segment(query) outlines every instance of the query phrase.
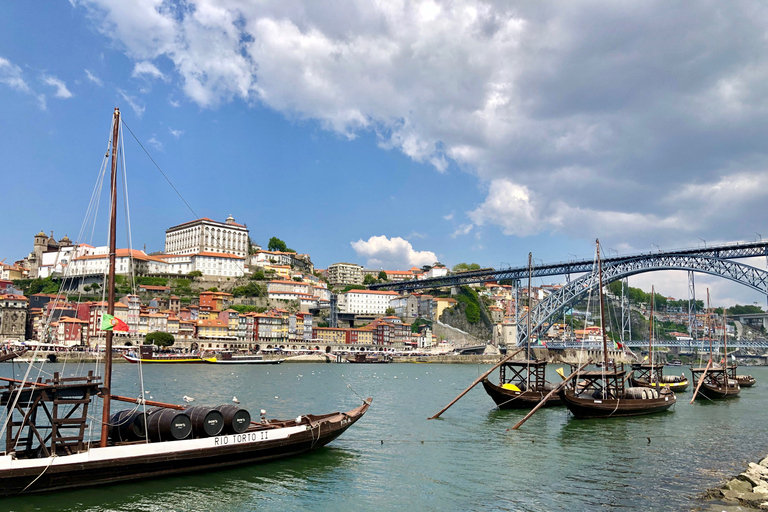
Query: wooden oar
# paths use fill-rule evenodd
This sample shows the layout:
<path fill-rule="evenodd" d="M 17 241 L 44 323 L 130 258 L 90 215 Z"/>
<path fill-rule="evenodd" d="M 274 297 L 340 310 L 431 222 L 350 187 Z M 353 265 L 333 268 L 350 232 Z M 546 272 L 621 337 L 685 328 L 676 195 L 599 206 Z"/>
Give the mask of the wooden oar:
<path fill-rule="evenodd" d="M 149 400 L 135 399 L 137 398 L 119 396 L 115 395 L 109 395 L 112 400 L 138 404 L 144 403 L 149 406 L 166 408 L 171 409 L 179 410 L 183 410 L 187 407 L 184 406 L 160 402 Z"/>
<path fill-rule="evenodd" d="M 712 363 L 712 359 L 710 359 L 704 372 L 701 376 L 698 383 L 690 403 L 691 404 L 693 403 L 704 380 Z"/>
<path fill-rule="evenodd" d="M 437 418 L 454 404 L 480 382 L 497 368 L 510 359 L 522 351 L 525 348 L 520 348 L 500 361 L 477 379 L 465 390 L 460 394 L 451 402 L 443 409 L 433 416 L 428 418 L 428 420 L 436 419 Z"/>
<path fill-rule="evenodd" d="M 514 430 L 517 430 L 524 423 L 541 407 L 546 403 L 551 396 L 557 392 L 562 388 L 586 366 L 591 363 L 591 360 L 583 364 L 578 369 L 573 372 L 544 397 L 527 415 L 511 428 Z"/>

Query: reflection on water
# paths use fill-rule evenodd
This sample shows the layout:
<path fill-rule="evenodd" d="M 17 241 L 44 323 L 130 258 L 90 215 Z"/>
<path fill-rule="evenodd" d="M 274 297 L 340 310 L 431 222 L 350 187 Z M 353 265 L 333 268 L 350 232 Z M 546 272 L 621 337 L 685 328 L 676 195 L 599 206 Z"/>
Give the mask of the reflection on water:
<path fill-rule="evenodd" d="M 443 511 L 486 510 L 532 511 L 605 509 L 648 510 L 691 510 L 693 495 L 743 469 L 746 462 L 768 455 L 768 399 L 759 387 L 744 389 L 739 399 L 689 405 L 691 391 L 681 394 L 672 411 L 650 416 L 604 420 L 574 420 L 564 408 L 541 409 L 518 432 L 509 430 L 527 411 L 497 410 L 482 388 L 475 388 L 437 420 L 427 421 L 484 371 L 488 366 L 412 364 L 362 365 L 284 364 L 277 367 L 222 368 L 215 366 L 144 368 L 145 391 L 156 400 L 180 403 L 182 395 L 194 396 L 198 405 L 229 403 L 234 395 L 253 413 L 264 407 L 272 418 L 345 410 L 359 405 L 359 399 L 345 387 L 347 383 L 361 395 L 375 398 L 367 415 L 330 446 L 306 455 L 260 465 L 55 494 L 2 500 L 3 510 L 167 511 L 325 510 L 346 511 L 413 509 Z M 115 386 L 123 394 L 139 397 L 137 366 L 121 365 L 116 367 Z M 749 372 L 768 387 L 768 368 L 757 368 Z M 9 376 L 11 365 L 0 365 L 0 375 Z M 58 365 L 46 365 L 46 371 L 53 371 Z"/>

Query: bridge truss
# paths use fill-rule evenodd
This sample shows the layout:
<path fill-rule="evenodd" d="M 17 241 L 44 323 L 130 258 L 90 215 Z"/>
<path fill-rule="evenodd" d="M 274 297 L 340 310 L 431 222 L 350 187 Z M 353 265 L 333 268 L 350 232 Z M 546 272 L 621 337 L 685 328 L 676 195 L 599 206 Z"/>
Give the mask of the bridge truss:
<path fill-rule="evenodd" d="M 663 270 L 683 270 L 704 273 L 725 278 L 749 287 L 764 294 L 768 294 L 768 272 L 742 263 L 713 257 L 682 254 L 669 254 L 653 257 L 643 257 L 621 261 L 604 261 L 602 269 L 604 285 L 616 280 L 645 272 Z M 595 268 L 553 293 L 534 307 L 531 312 L 532 332 L 543 332 L 549 328 L 549 320 L 560 313 L 566 307 L 576 302 L 599 286 L 598 274 Z M 528 336 L 527 329 L 527 321 L 520 321 L 517 326 L 518 345 L 525 344 Z"/>

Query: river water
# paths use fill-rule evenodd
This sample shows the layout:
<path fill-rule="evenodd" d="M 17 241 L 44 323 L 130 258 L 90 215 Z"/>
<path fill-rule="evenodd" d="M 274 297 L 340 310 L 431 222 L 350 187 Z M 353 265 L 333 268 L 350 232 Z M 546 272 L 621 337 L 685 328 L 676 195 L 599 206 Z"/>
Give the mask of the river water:
<path fill-rule="evenodd" d="M 195 405 L 229 404 L 235 395 L 255 418 L 263 407 L 269 417 L 290 418 L 302 414 L 348 410 L 360 404 L 357 394 L 374 399 L 367 415 L 328 447 L 298 457 L 252 466 L 38 496 L 2 499 L 0 510 L 25 511 L 267 511 L 305 510 L 362 511 L 413 510 L 433 511 L 688 510 L 703 506 L 696 495 L 768 454 L 768 368 L 741 368 L 740 373 L 750 373 L 758 379 L 758 386 L 742 390 L 738 399 L 689 405 L 691 390 L 678 395 L 678 404 L 669 412 L 643 417 L 602 420 L 574 420 L 564 408 L 541 409 L 518 431 L 508 431 L 526 412 L 494 410 L 492 401 L 479 385 L 437 420 L 427 421 L 490 366 L 486 365 L 392 364 L 383 365 L 287 363 L 277 366 L 144 366 L 145 395 L 159 401 L 181 403 L 184 395 L 195 397 Z M 139 397 L 137 365 L 115 364 L 114 393 Z M 74 365 L 46 364 L 45 372 L 60 371 L 66 376 L 76 371 Z M 20 365 L 0 364 L 0 376 L 20 375 Z M 688 368 L 672 368 L 675 374 Z"/>

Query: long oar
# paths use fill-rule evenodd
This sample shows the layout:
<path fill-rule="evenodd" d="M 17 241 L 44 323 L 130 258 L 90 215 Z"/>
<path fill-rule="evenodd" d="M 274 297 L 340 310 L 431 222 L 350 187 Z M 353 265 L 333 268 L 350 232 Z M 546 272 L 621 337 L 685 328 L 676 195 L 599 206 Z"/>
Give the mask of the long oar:
<path fill-rule="evenodd" d="M 690 403 L 691 404 L 693 403 L 704 380 L 712 363 L 712 359 L 710 359 L 704 372 L 701 376 L 698 383 Z"/>
<path fill-rule="evenodd" d="M 540 408 L 545 404 L 552 395 L 558 392 L 562 388 L 573 378 L 586 366 L 591 363 L 591 360 L 585 363 L 573 372 L 544 397 L 528 414 L 512 427 L 513 430 L 517 430 L 524 423 Z"/>
<path fill-rule="evenodd" d="M 521 352 L 525 348 L 520 348 L 500 361 L 477 379 L 465 390 L 460 394 L 451 402 L 447 406 L 441 410 L 437 414 L 427 419 L 431 420 L 437 418 L 454 404 L 480 382 L 497 368 L 510 359 L 514 356 Z"/>

